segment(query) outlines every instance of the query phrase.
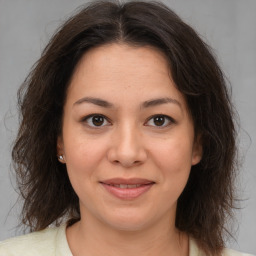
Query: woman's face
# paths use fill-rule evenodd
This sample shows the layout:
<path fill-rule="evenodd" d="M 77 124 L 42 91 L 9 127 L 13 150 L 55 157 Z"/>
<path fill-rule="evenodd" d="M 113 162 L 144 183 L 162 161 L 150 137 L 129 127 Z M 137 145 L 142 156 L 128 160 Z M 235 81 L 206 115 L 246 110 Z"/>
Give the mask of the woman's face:
<path fill-rule="evenodd" d="M 152 226 L 162 220 L 170 220 L 174 224 L 177 201 L 187 182 L 190 172 L 191 166 L 198 163 L 201 158 L 201 146 L 195 140 L 193 123 L 189 114 L 184 97 L 176 88 L 170 76 L 167 62 L 163 54 L 150 47 L 134 47 L 123 44 L 109 44 L 88 51 L 83 57 L 77 66 L 68 89 L 66 102 L 64 107 L 63 128 L 62 136 L 58 138 L 58 153 L 63 155 L 71 183 L 80 200 L 81 219 L 89 220 L 120 230 L 138 230 Z"/>

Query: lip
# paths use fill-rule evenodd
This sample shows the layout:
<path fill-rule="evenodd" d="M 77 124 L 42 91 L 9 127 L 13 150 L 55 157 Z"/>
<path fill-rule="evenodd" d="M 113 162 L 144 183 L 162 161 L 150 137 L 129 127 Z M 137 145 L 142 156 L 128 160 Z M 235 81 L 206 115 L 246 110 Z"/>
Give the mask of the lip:
<path fill-rule="evenodd" d="M 138 184 L 144 185 L 146 184 L 155 183 L 151 180 L 150 180 L 139 178 L 131 178 L 127 179 L 123 178 L 114 178 L 110 179 L 101 181 L 101 183 L 112 185 L 125 184 L 131 185 Z"/>
<path fill-rule="evenodd" d="M 112 195 L 120 199 L 125 200 L 133 200 L 139 197 L 143 194 L 150 190 L 150 188 L 156 183 L 154 182 L 146 179 L 136 178 L 127 179 L 121 178 L 115 178 L 106 180 L 100 182 L 105 189 Z M 140 185 L 139 187 L 129 188 L 122 188 L 114 186 L 115 185 L 120 185 L 118 184 L 136 185 Z"/>

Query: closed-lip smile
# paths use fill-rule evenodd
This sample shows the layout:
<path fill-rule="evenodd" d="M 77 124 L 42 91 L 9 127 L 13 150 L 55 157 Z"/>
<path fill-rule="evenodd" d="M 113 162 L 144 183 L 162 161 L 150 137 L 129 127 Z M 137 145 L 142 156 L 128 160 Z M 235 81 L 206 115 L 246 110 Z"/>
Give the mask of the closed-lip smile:
<path fill-rule="evenodd" d="M 120 199 L 127 200 L 131 200 L 135 199 L 149 190 L 155 183 L 154 181 L 146 179 L 138 178 L 132 178 L 128 179 L 120 178 L 111 178 L 113 179 L 104 180 L 100 182 L 107 191 L 112 195 Z"/>

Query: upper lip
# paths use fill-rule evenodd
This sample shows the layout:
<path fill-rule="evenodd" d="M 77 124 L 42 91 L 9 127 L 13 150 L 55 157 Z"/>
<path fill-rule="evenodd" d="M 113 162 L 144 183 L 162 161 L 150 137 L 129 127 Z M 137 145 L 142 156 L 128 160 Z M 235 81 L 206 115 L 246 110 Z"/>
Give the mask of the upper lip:
<path fill-rule="evenodd" d="M 141 185 L 154 183 L 156 183 L 151 180 L 139 178 L 131 178 L 127 179 L 123 178 L 114 178 L 110 179 L 101 181 L 101 183 L 112 185 L 125 184 L 130 185 L 141 184 Z"/>

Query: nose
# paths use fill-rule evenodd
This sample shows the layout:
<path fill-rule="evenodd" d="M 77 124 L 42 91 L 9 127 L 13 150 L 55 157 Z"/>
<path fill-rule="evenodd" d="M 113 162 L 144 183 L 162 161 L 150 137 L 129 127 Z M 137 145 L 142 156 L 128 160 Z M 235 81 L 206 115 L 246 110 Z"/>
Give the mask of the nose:
<path fill-rule="evenodd" d="M 142 136 L 136 128 L 127 125 L 126 127 L 123 127 L 114 132 L 112 138 L 111 145 L 108 152 L 108 160 L 114 164 L 118 164 L 126 168 L 132 167 L 141 164 L 145 162 L 147 158 L 147 153 L 145 148 L 143 142 Z"/>

